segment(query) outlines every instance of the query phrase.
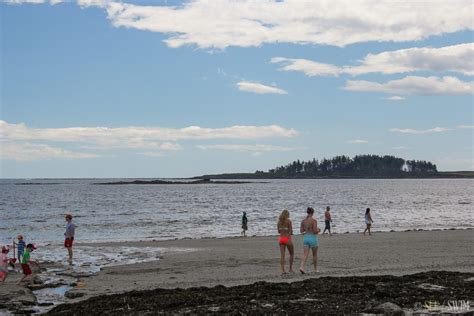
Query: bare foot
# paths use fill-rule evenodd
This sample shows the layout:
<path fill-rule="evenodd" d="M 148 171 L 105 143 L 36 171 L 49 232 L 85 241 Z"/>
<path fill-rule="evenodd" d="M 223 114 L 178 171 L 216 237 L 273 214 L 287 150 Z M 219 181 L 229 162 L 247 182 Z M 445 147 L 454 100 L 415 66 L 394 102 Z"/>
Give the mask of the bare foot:
<path fill-rule="evenodd" d="M 305 270 L 304 272 L 303 268 L 300 268 L 299 270 L 301 274 L 305 274 Z"/>

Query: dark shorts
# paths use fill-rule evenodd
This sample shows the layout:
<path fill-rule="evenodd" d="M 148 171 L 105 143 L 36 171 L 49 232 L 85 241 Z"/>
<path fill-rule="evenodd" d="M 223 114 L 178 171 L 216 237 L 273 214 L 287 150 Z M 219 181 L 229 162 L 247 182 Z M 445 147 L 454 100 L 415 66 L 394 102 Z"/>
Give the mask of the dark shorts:
<path fill-rule="evenodd" d="M 64 247 L 69 248 L 73 246 L 74 237 L 70 238 L 66 238 L 64 242 Z"/>
<path fill-rule="evenodd" d="M 243 224 L 242 227 L 242 229 L 246 231 L 247 229 L 248 231 L 248 228 L 246 224 Z"/>
<path fill-rule="evenodd" d="M 32 273 L 32 271 L 28 264 L 21 264 L 21 265 L 23 272 L 24 275 L 31 275 Z"/>
<path fill-rule="evenodd" d="M 330 229 L 330 221 L 329 220 L 325 220 L 325 229 Z"/>

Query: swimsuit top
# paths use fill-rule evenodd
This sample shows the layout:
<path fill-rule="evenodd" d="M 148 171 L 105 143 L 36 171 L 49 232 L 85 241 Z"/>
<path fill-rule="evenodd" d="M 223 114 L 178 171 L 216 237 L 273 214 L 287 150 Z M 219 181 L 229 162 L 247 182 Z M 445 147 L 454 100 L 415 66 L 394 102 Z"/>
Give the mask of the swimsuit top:
<path fill-rule="evenodd" d="M 278 225 L 278 229 L 279 233 L 281 231 L 287 231 L 285 232 L 289 233 L 290 228 L 291 227 L 287 226 Z M 288 221 L 289 222 L 285 222 L 288 223 L 289 226 L 290 222 Z M 278 224 L 280 224 L 279 222 Z"/>

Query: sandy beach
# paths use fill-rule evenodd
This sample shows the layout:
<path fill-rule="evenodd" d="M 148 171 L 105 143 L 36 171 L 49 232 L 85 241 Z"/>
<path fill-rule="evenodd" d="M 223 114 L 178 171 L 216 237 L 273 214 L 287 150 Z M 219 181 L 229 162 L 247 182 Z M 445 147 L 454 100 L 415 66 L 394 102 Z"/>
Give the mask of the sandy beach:
<path fill-rule="evenodd" d="M 260 237 L 241 237 L 217 239 L 186 239 L 166 241 L 134 242 L 119 243 L 129 247 L 156 247 L 171 249 L 156 261 L 144 263 L 106 267 L 95 275 L 83 277 L 78 276 L 77 285 L 68 292 L 71 302 L 83 300 L 91 297 L 140 290 L 184 288 L 221 285 L 230 286 L 250 284 L 260 281 L 273 282 L 295 282 L 318 277 L 367 276 L 392 275 L 397 276 L 429 271 L 453 271 L 467 273 L 474 273 L 474 253 L 472 243 L 474 239 L 474 230 L 445 230 L 441 231 L 376 232 L 371 236 L 360 234 L 341 234 L 320 236 L 319 259 L 320 274 L 310 273 L 304 275 L 297 273 L 282 276 L 279 271 L 279 252 L 276 236 Z M 20 275 L 11 275 L 6 284 L 0 287 L 0 298 L 21 289 L 13 284 Z M 302 251 L 302 237 L 298 235 L 293 237 L 296 252 L 295 272 L 298 268 Z M 93 247 L 113 247 L 118 243 L 86 244 Z M 308 263 L 307 271 L 312 271 Z"/>

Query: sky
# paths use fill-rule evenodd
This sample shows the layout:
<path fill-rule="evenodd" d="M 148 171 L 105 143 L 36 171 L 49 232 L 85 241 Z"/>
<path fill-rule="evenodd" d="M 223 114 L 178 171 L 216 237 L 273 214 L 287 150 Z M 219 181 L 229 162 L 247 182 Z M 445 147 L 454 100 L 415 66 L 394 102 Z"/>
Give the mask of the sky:
<path fill-rule="evenodd" d="M 416 1 L 196 0 L 191 1 L 163 0 L 150 1 L 114 0 L 1 0 L 0 178 L 131 177 L 187 177 L 205 174 L 267 170 L 297 160 L 321 159 L 340 155 L 377 154 L 432 161 L 442 170 L 474 170 L 473 133 L 474 80 L 474 5 L 472 0 L 435 1 Z"/>

